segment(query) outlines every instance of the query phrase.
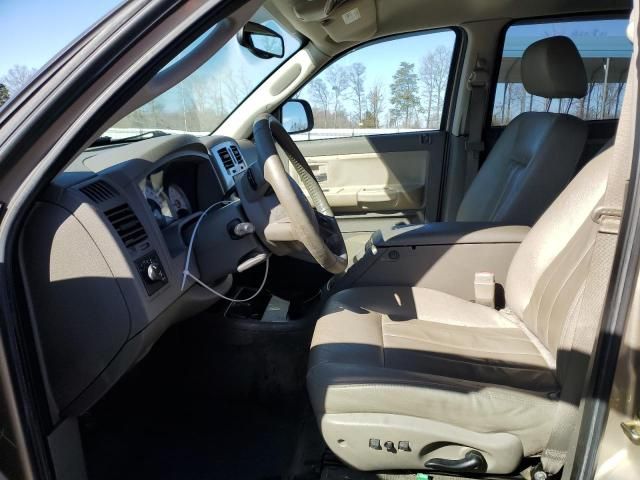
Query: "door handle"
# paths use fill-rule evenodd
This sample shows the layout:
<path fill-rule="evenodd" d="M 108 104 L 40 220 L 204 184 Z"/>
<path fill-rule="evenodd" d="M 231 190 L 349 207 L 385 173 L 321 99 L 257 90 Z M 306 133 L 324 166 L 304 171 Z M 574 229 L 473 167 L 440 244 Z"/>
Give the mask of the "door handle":
<path fill-rule="evenodd" d="M 635 445 L 640 445 L 640 419 L 631 420 L 626 422 L 621 422 L 621 427 L 624 433 L 631 442 Z"/>

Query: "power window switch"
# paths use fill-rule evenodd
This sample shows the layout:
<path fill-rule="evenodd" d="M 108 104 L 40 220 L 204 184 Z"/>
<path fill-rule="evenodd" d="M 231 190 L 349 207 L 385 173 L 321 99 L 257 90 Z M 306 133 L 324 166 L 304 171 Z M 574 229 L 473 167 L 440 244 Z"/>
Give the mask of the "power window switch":
<path fill-rule="evenodd" d="M 373 438 L 369 439 L 369 447 L 372 449 L 377 450 L 381 450 L 381 443 L 379 439 L 378 439 Z"/>
<path fill-rule="evenodd" d="M 407 452 L 411 451 L 409 441 L 399 441 L 398 444 L 398 450 Z"/>

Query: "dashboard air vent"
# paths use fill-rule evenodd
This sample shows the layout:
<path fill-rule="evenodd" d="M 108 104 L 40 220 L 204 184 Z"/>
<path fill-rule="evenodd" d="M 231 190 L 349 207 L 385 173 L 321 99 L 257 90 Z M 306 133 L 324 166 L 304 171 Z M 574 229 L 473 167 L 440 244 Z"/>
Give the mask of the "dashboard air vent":
<path fill-rule="evenodd" d="M 123 204 L 106 211 L 105 214 L 127 248 L 131 248 L 147 239 L 147 235 L 142 225 L 136 215 L 127 204 Z"/>
<path fill-rule="evenodd" d="M 228 149 L 226 148 L 222 148 L 217 151 L 217 152 L 226 170 L 229 171 L 234 167 L 234 161 L 230 154 Z"/>
<path fill-rule="evenodd" d="M 80 187 L 80 191 L 91 200 L 95 203 L 101 203 L 112 198 L 116 196 L 115 190 L 106 182 L 102 180 L 99 180 L 81 188 Z"/>
<path fill-rule="evenodd" d="M 237 165 L 243 165 L 244 162 L 239 150 L 237 146 L 236 145 L 232 145 L 231 144 L 230 149 Z"/>

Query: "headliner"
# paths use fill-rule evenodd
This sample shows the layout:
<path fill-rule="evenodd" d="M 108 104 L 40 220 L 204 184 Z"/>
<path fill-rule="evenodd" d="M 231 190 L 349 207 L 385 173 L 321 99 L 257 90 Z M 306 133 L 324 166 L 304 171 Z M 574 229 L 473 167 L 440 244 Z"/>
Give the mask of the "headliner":
<path fill-rule="evenodd" d="M 582 13 L 609 13 L 631 10 L 631 2 L 626 0 L 445 0 L 375 0 L 377 12 L 377 32 L 371 39 L 393 34 L 435 28 L 462 25 L 466 23 L 500 19 L 507 21 L 537 17 L 554 16 L 566 16 Z M 298 0 L 268 0 L 265 5 L 280 21 L 309 39 L 316 47 L 326 54 L 331 56 L 359 42 L 334 42 L 319 23 L 306 23 L 299 20 L 293 11 L 293 6 Z M 364 37 L 361 41 L 370 40 Z"/>

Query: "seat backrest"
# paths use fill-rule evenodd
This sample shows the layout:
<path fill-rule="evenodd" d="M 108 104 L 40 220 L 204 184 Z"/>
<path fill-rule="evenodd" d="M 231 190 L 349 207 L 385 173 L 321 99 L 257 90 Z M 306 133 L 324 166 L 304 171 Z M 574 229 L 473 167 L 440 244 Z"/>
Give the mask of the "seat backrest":
<path fill-rule="evenodd" d="M 552 204 L 533 227 L 516 253 L 509 270 L 505 287 L 506 304 L 513 314 L 520 318 L 557 359 L 558 350 L 570 348 L 570 328 L 575 318 L 588 272 L 590 260 L 598 225 L 592 217 L 592 213 L 602 200 L 605 192 L 613 148 L 606 148 L 587 164 Z"/>
<path fill-rule="evenodd" d="M 568 183 L 574 174 L 587 140 L 587 127 L 585 122 L 572 115 L 547 112 L 526 112 L 515 118 L 505 129 L 465 194 L 458 211 L 456 221 L 491 221 L 530 225 L 534 223 Z M 584 64 L 573 42 L 568 37 L 558 36 L 544 39 L 530 45 L 524 52 L 521 65 L 521 74 L 524 87 L 530 94 L 550 98 L 583 97 L 587 91 L 587 80 Z"/>

